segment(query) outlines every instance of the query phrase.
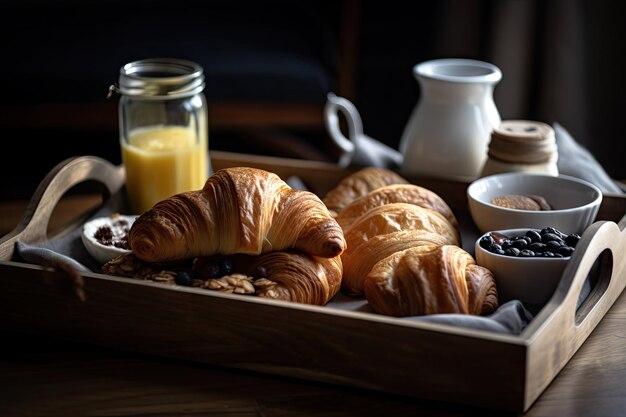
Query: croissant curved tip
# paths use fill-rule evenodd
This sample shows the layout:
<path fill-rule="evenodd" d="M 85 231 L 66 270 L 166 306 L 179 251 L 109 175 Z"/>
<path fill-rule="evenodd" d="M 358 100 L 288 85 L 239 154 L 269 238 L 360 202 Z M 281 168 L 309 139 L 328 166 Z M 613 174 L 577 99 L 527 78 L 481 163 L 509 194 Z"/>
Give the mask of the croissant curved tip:
<path fill-rule="evenodd" d="M 339 239 L 335 239 L 327 242 L 324 246 L 324 257 L 332 258 L 340 255 L 344 251 L 346 246 L 345 241 Z"/>
<path fill-rule="evenodd" d="M 147 239 L 138 239 L 131 244 L 131 248 L 137 257 L 142 260 L 147 262 L 154 261 L 155 250 L 155 246 L 152 242 Z"/>

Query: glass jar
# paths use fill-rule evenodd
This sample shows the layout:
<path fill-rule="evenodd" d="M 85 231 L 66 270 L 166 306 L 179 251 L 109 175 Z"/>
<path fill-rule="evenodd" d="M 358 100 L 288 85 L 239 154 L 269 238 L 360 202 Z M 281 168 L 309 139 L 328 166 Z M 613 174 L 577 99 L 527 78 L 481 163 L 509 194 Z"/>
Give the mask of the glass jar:
<path fill-rule="evenodd" d="M 126 172 L 126 186 L 131 212 L 139 214 L 149 209 L 156 203 L 175 194 L 186 191 L 201 189 L 211 172 L 208 150 L 208 121 L 206 100 L 203 93 L 205 85 L 202 66 L 190 61 L 168 58 L 164 59 L 147 59 L 128 63 L 120 69 L 119 84 L 109 87 L 121 95 L 119 103 L 119 137 L 123 162 Z"/>
<path fill-rule="evenodd" d="M 541 122 L 522 120 L 506 120 L 493 130 L 488 150 L 488 158 L 482 170 L 481 177 L 499 173 L 514 172 L 522 172 L 537 173 L 555 176 L 559 175 L 557 163 L 558 159 L 558 153 L 554 131 L 549 125 Z"/>

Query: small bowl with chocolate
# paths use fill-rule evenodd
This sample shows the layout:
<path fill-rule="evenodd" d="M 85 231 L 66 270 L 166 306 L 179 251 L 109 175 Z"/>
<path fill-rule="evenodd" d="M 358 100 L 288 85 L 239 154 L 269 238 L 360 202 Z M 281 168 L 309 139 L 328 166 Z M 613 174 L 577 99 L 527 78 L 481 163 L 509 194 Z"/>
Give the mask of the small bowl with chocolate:
<path fill-rule="evenodd" d="M 475 224 L 482 233 L 497 230 L 524 228 L 542 229 L 548 227 L 553 227 L 567 234 L 575 233 L 580 234 L 594 221 L 602 200 L 602 192 L 594 185 L 588 182 L 574 177 L 515 172 L 494 175 L 481 178 L 471 183 L 467 190 L 467 194 L 470 212 Z"/>
<path fill-rule="evenodd" d="M 103 264 L 116 257 L 131 251 L 128 241 L 128 233 L 137 216 L 131 215 L 126 215 L 114 214 L 110 216 L 96 218 L 91 220 L 84 224 L 81 238 L 84 245 L 91 256 L 99 262 Z"/>
<path fill-rule="evenodd" d="M 496 283 L 501 303 L 515 299 L 519 300 L 530 306 L 539 306 L 545 304 L 553 294 L 558 284 L 567 263 L 575 251 L 581 236 L 575 233 L 567 234 L 553 227 L 547 227 L 542 229 L 511 229 L 488 232 L 482 235 L 475 243 L 475 252 L 477 264 L 490 270 L 494 276 Z"/>

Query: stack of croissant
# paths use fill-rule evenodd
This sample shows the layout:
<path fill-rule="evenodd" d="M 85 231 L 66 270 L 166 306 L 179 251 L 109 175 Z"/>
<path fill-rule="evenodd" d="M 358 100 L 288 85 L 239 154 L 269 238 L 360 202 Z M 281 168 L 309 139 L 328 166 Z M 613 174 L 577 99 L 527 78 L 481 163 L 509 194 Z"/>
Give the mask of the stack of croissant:
<path fill-rule="evenodd" d="M 347 294 L 364 295 L 372 308 L 378 313 L 396 316 L 406 316 L 442 313 L 455 313 L 484 315 L 493 312 L 498 305 L 495 281 L 490 271 L 477 265 L 472 257 L 460 247 L 460 237 L 457 220 L 448 205 L 434 192 L 419 186 L 408 184 L 406 180 L 391 171 L 378 168 L 366 168 L 346 178 L 334 189 L 329 192 L 323 200 L 342 228 L 348 248 L 341 256 L 344 268 L 342 287 Z"/>
<path fill-rule="evenodd" d="M 204 265 L 217 256 L 231 256 L 245 276 L 262 269 L 264 282 L 272 284 L 257 287 L 255 295 L 303 303 L 325 305 L 341 290 L 350 295 L 364 295 L 376 313 L 399 316 L 445 313 L 488 314 L 497 308 L 497 294 L 493 277 L 489 271 L 476 265 L 472 257 L 460 248 L 458 224 L 448 205 L 434 192 L 411 184 L 393 172 L 378 168 L 367 168 L 345 178 L 322 200 L 313 193 L 292 189 L 275 174 L 258 169 L 238 167 L 220 170 L 208 179 L 202 190 L 178 194 L 158 203 L 134 222 L 128 236 L 133 256 L 146 263 L 161 265 L 193 260 L 193 266 Z"/>
<path fill-rule="evenodd" d="M 297 302 L 324 305 L 340 290 L 342 265 L 340 256 L 346 246 L 342 230 L 320 199 L 313 193 L 292 189 L 275 174 L 259 169 L 238 167 L 220 170 L 209 178 L 202 190 L 177 194 L 160 202 L 136 219 L 129 233 L 129 243 L 133 254 L 142 261 L 152 264 L 169 264 L 192 259 L 195 265 L 202 265 L 204 258 L 233 255 L 233 259 L 247 258 L 246 262 L 236 262 L 244 275 L 252 275 L 254 270 L 263 270 L 266 282 L 272 283 L 270 292 L 265 285 L 255 295 Z"/>

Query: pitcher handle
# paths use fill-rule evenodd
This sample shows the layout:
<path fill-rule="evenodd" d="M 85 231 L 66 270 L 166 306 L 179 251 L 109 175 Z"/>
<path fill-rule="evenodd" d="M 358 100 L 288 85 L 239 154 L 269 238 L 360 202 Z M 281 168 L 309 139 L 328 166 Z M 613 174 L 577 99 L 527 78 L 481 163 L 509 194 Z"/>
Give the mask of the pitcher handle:
<path fill-rule="evenodd" d="M 340 161 L 340 165 L 346 166 L 356 150 L 355 138 L 363 135 L 363 130 L 362 121 L 359 113 L 355 106 L 347 99 L 337 96 L 330 92 L 327 97 L 327 102 L 324 109 L 324 121 L 331 138 L 344 153 Z M 339 112 L 342 112 L 346 120 L 348 128 L 348 138 L 345 137 L 341 131 L 339 123 Z"/>

